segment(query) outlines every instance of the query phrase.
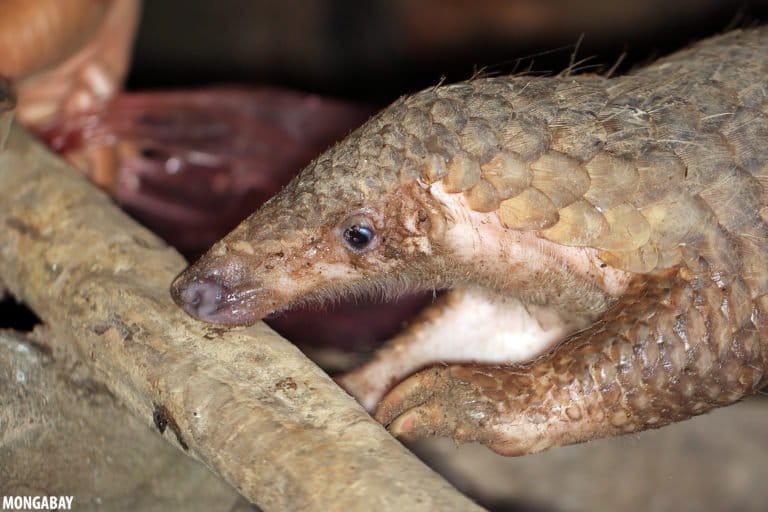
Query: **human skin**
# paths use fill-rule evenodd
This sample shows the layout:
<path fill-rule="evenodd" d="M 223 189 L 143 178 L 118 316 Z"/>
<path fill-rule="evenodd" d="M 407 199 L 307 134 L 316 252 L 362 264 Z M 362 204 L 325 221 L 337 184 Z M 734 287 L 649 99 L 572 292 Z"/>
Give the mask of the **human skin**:
<path fill-rule="evenodd" d="M 341 378 L 339 382 L 395 434 L 406 437 L 437 434 L 463 441 L 480 441 L 501 454 L 520 455 L 570 443 L 658 427 L 734 402 L 763 386 L 767 362 L 768 200 L 765 191 L 768 161 L 768 28 L 730 32 L 686 49 L 627 76 L 496 77 L 431 88 L 399 100 L 308 166 L 298 177 L 176 279 L 171 291 L 178 304 L 199 320 L 226 325 L 252 324 L 270 314 L 301 304 L 363 294 L 390 296 L 416 289 L 451 290 L 361 368 Z"/>
<path fill-rule="evenodd" d="M 130 61 L 130 54 L 140 9 L 140 0 L 43 0 L 32 2 L 21 0 L 0 0 L 0 75 L 14 80 L 17 97 L 16 116 L 27 126 L 40 127 L 59 118 L 82 112 L 98 110 L 120 90 Z"/>

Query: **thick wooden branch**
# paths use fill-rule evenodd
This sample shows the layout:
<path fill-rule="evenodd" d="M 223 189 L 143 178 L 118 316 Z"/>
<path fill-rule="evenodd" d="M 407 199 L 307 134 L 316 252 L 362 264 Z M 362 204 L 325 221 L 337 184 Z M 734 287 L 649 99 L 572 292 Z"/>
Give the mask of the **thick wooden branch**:
<path fill-rule="evenodd" d="M 114 207 L 110 200 L 19 128 L 14 127 L 0 156 L 0 282 L 41 317 L 60 343 L 68 344 L 118 398 L 144 421 L 164 429 L 165 438 L 200 460 L 265 510 L 394 510 L 480 510 L 409 453 L 296 348 L 262 324 L 246 329 L 222 329 L 192 321 L 176 308 L 167 294 L 170 281 L 186 264 L 176 252 Z"/>

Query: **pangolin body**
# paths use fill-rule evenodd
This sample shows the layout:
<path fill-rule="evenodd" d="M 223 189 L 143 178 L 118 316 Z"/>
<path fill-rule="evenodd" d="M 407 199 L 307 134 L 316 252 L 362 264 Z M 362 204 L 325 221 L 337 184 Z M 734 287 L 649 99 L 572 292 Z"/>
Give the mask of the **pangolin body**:
<path fill-rule="evenodd" d="M 626 76 L 495 77 L 432 88 L 399 100 L 312 163 L 292 183 L 239 226 L 175 281 L 172 292 L 177 302 L 196 318 L 222 324 L 247 324 L 295 304 L 361 293 L 393 294 L 412 289 L 452 289 L 363 367 L 340 381 L 383 422 L 395 433 L 406 436 L 435 434 L 482 442 L 502 454 L 524 454 L 563 444 L 661 426 L 734 402 L 763 386 L 768 362 L 768 225 L 768 28 L 735 31 L 703 42 Z"/>

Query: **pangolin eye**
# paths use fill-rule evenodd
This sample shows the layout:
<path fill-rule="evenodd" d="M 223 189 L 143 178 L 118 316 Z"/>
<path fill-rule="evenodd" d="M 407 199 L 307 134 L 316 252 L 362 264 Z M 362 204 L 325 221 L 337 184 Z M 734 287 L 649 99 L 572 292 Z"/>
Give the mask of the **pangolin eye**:
<path fill-rule="evenodd" d="M 353 225 L 344 230 L 343 236 L 346 243 L 353 249 L 359 251 L 365 250 L 373 240 L 374 236 L 374 231 L 369 227 L 362 225 Z"/>
<path fill-rule="evenodd" d="M 357 215 L 349 218 L 342 225 L 342 237 L 347 247 L 356 252 L 363 252 L 369 250 L 373 245 L 376 235 L 372 223 L 366 217 Z"/>

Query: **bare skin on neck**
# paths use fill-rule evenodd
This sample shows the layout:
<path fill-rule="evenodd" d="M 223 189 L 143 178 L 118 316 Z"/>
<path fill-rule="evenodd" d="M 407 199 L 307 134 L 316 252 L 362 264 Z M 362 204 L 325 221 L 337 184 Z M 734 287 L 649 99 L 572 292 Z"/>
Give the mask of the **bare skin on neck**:
<path fill-rule="evenodd" d="M 249 324 L 297 304 L 365 294 L 389 297 L 415 289 L 452 289 L 362 367 L 339 381 L 395 434 L 400 436 L 445 435 L 460 441 L 478 441 L 503 454 L 518 455 L 576 442 L 663 426 L 739 400 L 763 385 L 768 358 L 768 240 L 766 178 L 768 113 L 768 29 L 728 33 L 669 57 L 628 77 L 500 77 L 433 88 L 398 101 L 315 161 L 290 184 L 175 280 L 171 292 L 181 308 L 202 321 L 231 325 Z"/>

